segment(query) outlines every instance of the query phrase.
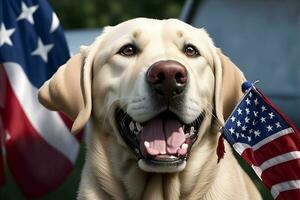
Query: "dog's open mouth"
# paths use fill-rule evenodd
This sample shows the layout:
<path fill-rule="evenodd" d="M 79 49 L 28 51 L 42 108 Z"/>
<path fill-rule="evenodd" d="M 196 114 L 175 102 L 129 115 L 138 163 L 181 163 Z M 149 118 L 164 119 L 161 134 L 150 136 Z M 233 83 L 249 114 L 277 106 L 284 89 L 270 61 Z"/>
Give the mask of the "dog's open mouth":
<path fill-rule="evenodd" d="M 169 172 L 180 171 L 184 169 L 190 151 L 193 144 L 197 138 L 199 129 L 203 118 L 201 115 L 190 124 L 184 124 L 176 115 L 169 111 L 166 111 L 143 123 L 136 122 L 126 113 L 123 110 L 119 109 L 116 114 L 116 121 L 118 125 L 119 131 L 124 140 L 127 144 L 135 153 L 139 159 L 139 167 L 146 171 L 157 172 Z"/>

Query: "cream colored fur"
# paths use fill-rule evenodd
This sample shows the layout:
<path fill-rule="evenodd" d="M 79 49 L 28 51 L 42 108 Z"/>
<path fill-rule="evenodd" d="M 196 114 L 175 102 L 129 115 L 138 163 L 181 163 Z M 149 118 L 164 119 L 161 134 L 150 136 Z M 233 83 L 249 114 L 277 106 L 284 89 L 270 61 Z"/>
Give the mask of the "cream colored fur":
<path fill-rule="evenodd" d="M 107 27 L 101 35 L 90 46 L 82 48 L 80 53 L 74 56 L 56 72 L 54 76 L 41 87 L 39 94 L 39 101 L 49 109 L 63 111 L 75 121 L 71 131 L 78 132 L 90 120 L 91 130 L 86 137 L 86 160 L 82 173 L 78 196 L 78 200 L 119 199 L 141 199 L 145 200 L 174 199 L 254 200 L 261 199 L 259 193 L 249 178 L 237 163 L 227 142 L 225 142 L 226 153 L 224 159 L 217 163 L 216 151 L 220 125 L 227 118 L 242 95 L 240 86 L 244 79 L 243 75 L 234 64 L 215 47 L 205 30 L 195 28 L 175 19 L 161 20 L 139 18 L 125 22 L 113 27 Z M 172 173 L 148 173 L 141 170 L 138 166 L 136 157 L 126 145 L 118 133 L 114 116 L 114 111 L 118 107 L 126 111 L 135 121 L 144 122 L 161 112 L 153 96 L 148 90 L 145 75 L 148 68 L 155 62 L 168 59 L 175 60 L 184 65 L 188 71 L 189 81 L 186 88 L 185 97 L 175 106 L 170 108 L 186 123 L 191 123 L 204 110 L 207 114 L 199 130 L 199 137 L 193 146 L 184 171 Z M 128 43 L 135 43 L 141 50 L 135 57 L 125 57 L 118 54 L 119 48 Z M 183 46 L 188 43 L 192 44 L 198 48 L 201 56 L 194 58 L 187 57 L 183 52 Z"/>

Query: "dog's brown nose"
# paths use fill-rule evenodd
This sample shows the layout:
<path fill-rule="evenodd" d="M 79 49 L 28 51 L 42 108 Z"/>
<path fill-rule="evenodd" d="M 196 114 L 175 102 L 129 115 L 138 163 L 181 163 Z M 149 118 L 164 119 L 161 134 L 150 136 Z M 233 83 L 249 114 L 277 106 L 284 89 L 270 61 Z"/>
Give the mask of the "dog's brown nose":
<path fill-rule="evenodd" d="M 186 69 L 183 65 L 176 61 L 170 60 L 166 60 L 168 61 L 159 61 L 155 63 L 148 69 L 147 76 L 147 80 L 157 93 L 165 97 L 166 98 L 170 98 L 178 95 L 182 93 L 185 87 L 188 78 Z"/>

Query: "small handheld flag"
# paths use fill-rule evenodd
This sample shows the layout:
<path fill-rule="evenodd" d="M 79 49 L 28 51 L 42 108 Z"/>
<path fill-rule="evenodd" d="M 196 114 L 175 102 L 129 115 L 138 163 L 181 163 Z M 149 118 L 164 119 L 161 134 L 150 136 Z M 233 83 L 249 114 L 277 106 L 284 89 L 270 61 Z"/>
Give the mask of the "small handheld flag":
<path fill-rule="evenodd" d="M 267 187 L 269 188 L 274 199 L 287 199 L 292 200 L 300 199 L 300 134 L 294 125 L 263 95 L 261 91 L 256 88 L 253 84 L 246 82 L 242 84 L 242 89 L 245 94 L 241 101 L 236 107 L 225 123 L 223 130 L 224 137 L 231 145 L 253 169 Z"/>

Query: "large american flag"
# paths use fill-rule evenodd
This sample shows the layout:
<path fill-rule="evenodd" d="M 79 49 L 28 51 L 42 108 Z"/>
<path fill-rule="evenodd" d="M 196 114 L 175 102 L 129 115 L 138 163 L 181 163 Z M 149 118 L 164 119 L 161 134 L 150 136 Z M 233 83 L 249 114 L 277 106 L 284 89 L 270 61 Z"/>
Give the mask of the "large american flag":
<path fill-rule="evenodd" d="M 61 28 L 58 20 L 55 14 L 51 9 L 46 0 L 0 0 L 0 120 L 0 139 L 1 143 L 0 162 L 0 183 L 4 183 L 3 164 L 3 159 L 6 159 L 9 170 L 22 192 L 28 197 L 38 197 L 56 189 L 65 179 L 70 172 L 78 154 L 79 147 L 79 143 L 75 137 L 69 132 L 70 121 L 60 114 L 46 110 L 43 106 L 39 104 L 37 97 L 37 90 L 57 69 L 61 65 L 67 61 L 69 57 L 69 51 Z"/>
<path fill-rule="evenodd" d="M 300 200 L 300 135 L 297 129 L 253 84 L 246 82 L 242 85 L 245 92 L 244 96 L 225 123 L 224 128 L 224 137 L 232 146 L 252 167 L 256 173 L 270 190 L 272 195 L 275 199 L 296 200 Z"/>

